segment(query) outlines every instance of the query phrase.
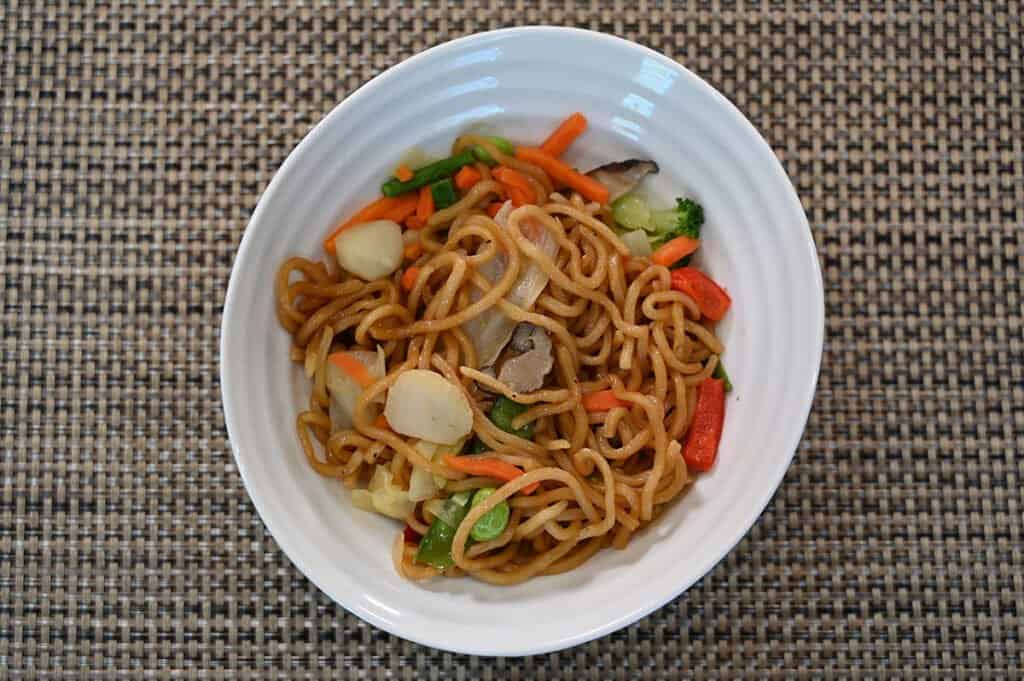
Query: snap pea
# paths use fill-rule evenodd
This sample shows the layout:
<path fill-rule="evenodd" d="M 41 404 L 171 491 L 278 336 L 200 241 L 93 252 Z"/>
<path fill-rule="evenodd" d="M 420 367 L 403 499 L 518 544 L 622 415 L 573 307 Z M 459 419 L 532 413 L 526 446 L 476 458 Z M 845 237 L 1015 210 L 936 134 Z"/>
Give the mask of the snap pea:
<path fill-rule="evenodd" d="M 510 511 L 507 501 L 503 500 L 479 519 L 474 525 L 471 531 L 471 538 L 477 541 L 487 541 L 497 538 L 505 529 L 508 523 Z M 497 490 L 494 488 L 480 488 L 474 495 L 470 507 L 474 507 L 485 500 Z"/>
<path fill-rule="evenodd" d="M 442 570 L 454 565 L 451 553 L 452 544 L 457 528 L 469 511 L 471 498 L 471 492 L 467 491 L 455 494 L 448 498 L 441 510 L 420 542 L 415 558 L 417 562 L 427 564 Z"/>

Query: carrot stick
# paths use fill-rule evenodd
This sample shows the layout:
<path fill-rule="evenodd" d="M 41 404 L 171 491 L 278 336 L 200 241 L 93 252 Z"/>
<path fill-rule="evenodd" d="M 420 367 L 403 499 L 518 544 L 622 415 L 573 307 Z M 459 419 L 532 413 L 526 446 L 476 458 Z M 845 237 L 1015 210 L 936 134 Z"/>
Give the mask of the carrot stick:
<path fill-rule="evenodd" d="M 513 205 L 517 207 L 521 205 L 535 203 L 536 199 L 535 192 L 526 177 L 521 173 L 513 169 L 503 166 L 499 166 L 492 171 L 493 177 L 507 189 L 509 197 L 512 201 Z"/>
<path fill-rule="evenodd" d="M 405 270 L 401 278 L 401 284 L 403 289 L 407 291 L 411 291 L 417 281 L 421 268 L 413 266 Z"/>
<path fill-rule="evenodd" d="M 407 182 L 413 179 L 414 175 L 413 171 L 405 164 L 400 164 L 395 172 L 395 176 L 399 181 L 403 182 Z"/>
<path fill-rule="evenodd" d="M 685 236 L 679 236 L 665 243 L 654 252 L 651 257 L 652 262 L 659 265 L 669 266 L 697 250 L 700 244 L 700 240 Z"/>
<path fill-rule="evenodd" d="M 581 403 L 585 410 L 589 412 L 598 412 L 607 411 L 617 407 L 628 407 L 629 403 L 616 397 L 613 390 L 607 389 L 583 395 Z"/>
<path fill-rule="evenodd" d="M 565 152 L 575 139 L 583 133 L 587 126 L 587 120 L 583 114 L 576 112 L 569 116 L 545 141 L 540 148 L 544 151 L 555 157 L 561 156 Z"/>
<path fill-rule="evenodd" d="M 418 200 L 415 213 L 416 217 L 425 224 L 434 212 L 434 203 L 432 190 L 429 185 L 422 187 L 419 191 Z"/>
<path fill-rule="evenodd" d="M 390 430 L 390 425 L 386 418 L 384 414 L 379 414 L 373 422 L 373 426 L 377 428 Z"/>
<path fill-rule="evenodd" d="M 447 453 L 444 457 L 444 464 L 457 471 L 470 475 L 488 477 L 506 481 L 510 481 L 524 474 L 522 470 L 500 459 L 484 457 L 454 456 Z M 523 494 L 532 494 L 540 484 L 534 483 L 522 489 Z"/>
<path fill-rule="evenodd" d="M 493 218 L 501 209 L 504 204 L 501 202 L 492 202 L 487 206 L 486 211 L 489 216 Z"/>
<path fill-rule="evenodd" d="M 393 208 L 386 213 L 382 218 L 394 221 L 394 222 L 401 223 L 409 216 L 415 212 L 417 203 L 417 198 L 415 194 L 411 194 L 397 197 L 398 201 Z"/>
<path fill-rule="evenodd" d="M 402 197 L 381 197 L 363 208 L 346 221 L 342 223 L 324 240 L 323 245 L 326 251 L 331 254 L 335 253 L 334 241 L 340 233 L 352 226 L 377 219 L 382 219 L 400 203 Z"/>
<path fill-rule="evenodd" d="M 328 356 L 328 360 L 356 382 L 360 387 L 365 388 L 374 382 L 375 380 L 361 361 L 351 354 L 346 352 L 337 352 Z"/>
<path fill-rule="evenodd" d="M 467 165 L 462 167 L 455 176 L 455 184 L 458 189 L 463 192 L 467 191 L 482 179 L 482 175 L 477 169 L 472 166 Z"/>
<path fill-rule="evenodd" d="M 550 154 L 540 149 L 527 147 L 516 147 L 516 157 L 522 160 L 537 165 L 549 175 L 556 182 L 575 190 L 585 198 L 603 205 L 608 203 L 610 195 L 608 188 L 598 181 L 579 172 Z"/>

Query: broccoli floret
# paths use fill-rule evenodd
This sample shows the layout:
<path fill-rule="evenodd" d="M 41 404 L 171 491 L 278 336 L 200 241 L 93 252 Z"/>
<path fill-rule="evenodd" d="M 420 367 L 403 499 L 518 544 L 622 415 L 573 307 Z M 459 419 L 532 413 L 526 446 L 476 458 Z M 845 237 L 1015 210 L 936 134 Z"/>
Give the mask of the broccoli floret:
<path fill-rule="evenodd" d="M 680 236 L 686 236 L 696 239 L 700 239 L 700 229 L 704 221 L 704 215 L 701 205 L 690 199 L 676 198 L 676 205 L 674 209 L 652 212 L 651 220 L 657 234 L 652 240 L 655 246 Z"/>

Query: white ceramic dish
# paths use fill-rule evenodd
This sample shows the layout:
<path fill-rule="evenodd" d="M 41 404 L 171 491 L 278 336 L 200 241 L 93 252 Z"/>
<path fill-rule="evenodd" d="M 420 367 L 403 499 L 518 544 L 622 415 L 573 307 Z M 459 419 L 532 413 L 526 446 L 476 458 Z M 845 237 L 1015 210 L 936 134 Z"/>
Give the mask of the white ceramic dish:
<path fill-rule="evenodd" d="M 574 29 L 528 28 L 484 33 L 441 45 L 391 68 L 338 105 L 293 151 L 260 199 L 237 254 L 224 308 L 221 342 L 221 377 L 226 423 L 240 473 L 258 512 L 283 550 L 303 573 L 344 608 L 375 625 L 404 638 L 451 651 L 490 655 L 536 654 L 572 646 L 624 627 L 676 597 L 712 568 L 749 530 L 781 481 L 799 441 L 815 390 L 823 339 L 823 287 L 814 244 L 798 198 L 773 152 L 741 113 L 705 82 L 666 57 L 627 41 Z M 702 253 L 704 267 L 729 289 L 735 303 L 720 330 L 727 346 L 726 360 L 736 388 L 730 396 L 718 463 L 663 517 L 622 551 L 604 551 L 576 571 L 511 587 L 493 587 L 468 579 L 412 584 L 394 574 L 389 553 L 396 523 L 355 509 L 339 483 L 319 477 L 308 467 L 294 433 L 295 416 L 307 402 L 308 388 L 299 368 L 288 360 L 289 338 L 274 318 L 273 279 L 280 263 L 292 254 L 314 255 L 327 229 L 379 192 L 379 184 L 406 149 L 417 145 L 440 155 L 459 132 L 471 129 L 496 131 L 518 140 L 539 140 L 572 110 L 585 111 L 592 125 L 568 157 L 580 167 L 628 157 L 652 157 L 662 166 L 651 190 L 668 201 L 677 193 L 697 197 L 708 217 Z"/>

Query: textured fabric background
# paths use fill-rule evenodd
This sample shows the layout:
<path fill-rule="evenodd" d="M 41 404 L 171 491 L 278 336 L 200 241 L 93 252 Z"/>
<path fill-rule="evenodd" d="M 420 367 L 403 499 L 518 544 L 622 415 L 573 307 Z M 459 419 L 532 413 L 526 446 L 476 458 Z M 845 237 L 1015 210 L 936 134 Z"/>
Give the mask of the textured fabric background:
<path fill-rule="evenodd" d="M 790 0 L 768 3 L 693 2 L 668 9 L 656 3 L 469 2 L 412 7 L 395 3 L 333 2 L 289 8 L 277 2 L 14 4 L 0 5 L 0 330 L 0 677 L 457 679 L 886 678 L 1024 678 L 1024 551 L 1022 547 L 1024 411 L 1021 273 L 1024 265 L 1024 126 L 1021 4 L 1013 2 L 926 3 L 891 0 L 830 7 Z M 666 607 L 621 632 L 561 653 L 522 659 L 488 660 L 441 653 L 393 638 L 347 615 L 292 567 L 254 513 L 232 462 L 222 417 L 217 372 L 220 310 L 235 249 L 258 196 L 287 154 L 317 120 L 362 82 L 406 56 L 456 36 L 517 23 L 573 24 L 622 35 L 678 58 L 739 105 L 775 148 L 799 190 L 820 250 L 827 295 L 827 339 L 818 395 L 799 453 L 773 502 L 745 540 L 700 583 Z"/>

